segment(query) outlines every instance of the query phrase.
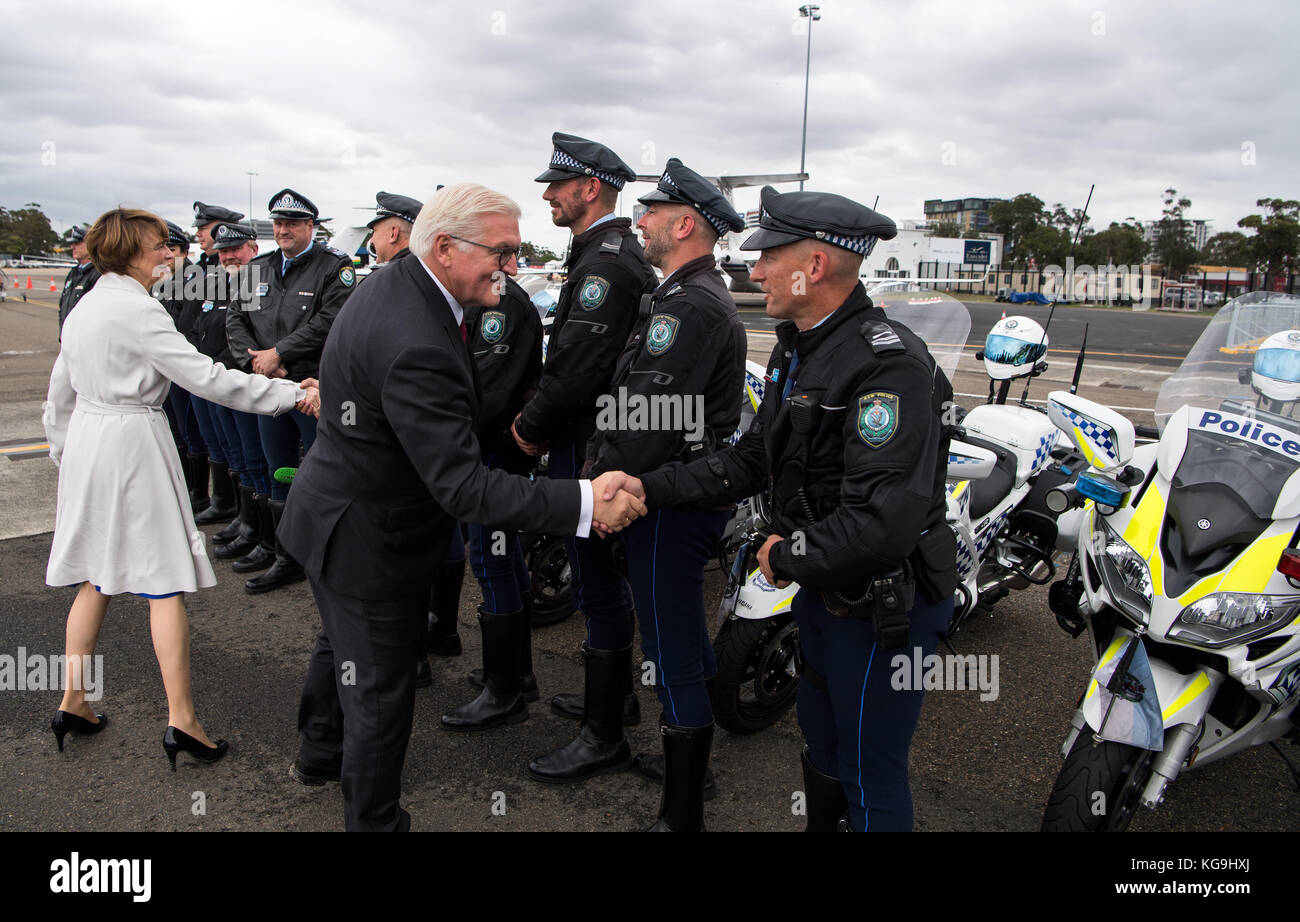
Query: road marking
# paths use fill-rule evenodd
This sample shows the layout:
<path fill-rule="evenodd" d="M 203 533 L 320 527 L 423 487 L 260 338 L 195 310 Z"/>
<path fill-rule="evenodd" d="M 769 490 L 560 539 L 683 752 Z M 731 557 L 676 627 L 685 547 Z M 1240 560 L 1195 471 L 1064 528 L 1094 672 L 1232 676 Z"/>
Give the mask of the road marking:
<path fill-rule="evenodd" d="M 48 456 L 50 445 L 45 442 L 29 442 L 17 443 L 9 447 L 0 448 L 0 456 L 5 456 L 12 461 L 23 460 L 38 457 Z"/>

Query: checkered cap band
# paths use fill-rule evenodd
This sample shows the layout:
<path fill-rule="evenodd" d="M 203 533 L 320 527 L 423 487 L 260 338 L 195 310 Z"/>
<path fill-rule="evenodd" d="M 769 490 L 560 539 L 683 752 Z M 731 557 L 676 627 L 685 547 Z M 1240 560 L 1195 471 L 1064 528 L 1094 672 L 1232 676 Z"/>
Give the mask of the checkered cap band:
<path fill-rule="evenodd" d="M 569 171 L 575 171 L 587 175 L 591 175 L 621 191 L 627 181 L 621 177 L 599 171 L 579 161 L 565 152 L 557 148 L 553 153 L 550 163 L 550 167 Z"/>
<path fill-rule="evenodd" d="M 720 236 L 725 236 L 730 229 L 726 223 L 696 202 L 692 201 L 690 203 L 710 224 Z M 686 198 L 691 197 L 684 195 L 666 170 L 661 178 L 660 183 L 665 184 L 676 190 Z"/>
<path fill-rule="evenodd" d="M 311 214 L 313 210 L 303 202 L 289 193 L 284 193 L 274 204 L 272 211 L 296 211 Z"/>
<path fill-rule="evenodd" d="M 814 239 L 823 240 L 855 253 L 865 258 L 870 255 L 879 239 L 881 239 L 873 235 L 853 237 L 819 231 L 810 234 Z M 771 217 L 767 209 L 763 208 L 760 215 L 760 226 L 763 226 L 762 221 Z M 779 230 L 784 228 L 773 228 Z"/>

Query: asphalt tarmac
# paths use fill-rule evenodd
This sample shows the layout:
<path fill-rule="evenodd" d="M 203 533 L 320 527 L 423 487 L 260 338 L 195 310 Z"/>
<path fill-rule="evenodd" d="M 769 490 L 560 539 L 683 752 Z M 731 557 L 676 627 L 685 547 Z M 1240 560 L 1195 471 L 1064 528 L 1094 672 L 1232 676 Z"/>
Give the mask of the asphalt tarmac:
<path fill-rule="evenodd" d="M 226 563 L 214 562 L 220 585 L 189 597 L 195 700 L 208 733 L 231 740 L 231 755 L 214 766 L 181 757 L 172 774 L 160 746 L 167 708 L 149 634 L 147 604 L 125 596 L 113 601 L 101 637 L 105 691 L 95 707 L 110 714 L 111 725 L 92 739 L 69 736 L 60 755 L 49 729 L 59 692 L 27 688 L 0 691 L 0 830 L 341 830 L 340 787 L 303 788 L 287 776 L 296 748 L 296 706 L 318 617 L 305 583 L 263 596 L 247 596 Z M 929 692 L 910 756 L 917 830 L 1035 830 L 1060 765 L 1059 747 L 1090 667 L 1084 639 L 1072 640 L 1055 625 L 1042 588 L 1013 593 L 954 639 L 959 653 L 998 657 L 997 696 L 973 690 Z M 572 787 L 531 782 L 525 768 L 528 759 L 570 739 L 578 726 L 549 712 L 549 695 L 581 688 L 581 616 L 535 632 L 536 667 L 543 697 L 523 724 L 469 735 L 442 731 L 437 717 L 474 694 L 462 676 L 480 661 L 474 610 L 480 594 L 471 578 L 462 597 L 459 628 L 467 650 L 460 658 L 432 658 L 435 685 L 417 693 L 416 717 L 402 785 L 415 830 L 636 830 L 652 823 L 659 799 L 656 786 L 632 773 L 603 776 Z M 28 447 L 0 456 L 0 581 L 0 656 L 50 657 L 62 652 L 64 619 L 74 590 L 44 586 L 58 472 L 41 450 L 40 406 L 57 348 L 53 299 L 14 300 L 0 306 L 0 450 Z M 1135 830 L 1300 830 L 1300 792 L 1279 755 L 1265 747 L 1189 771 L 1175 782 L 1159 810 L 1137 815 Z M 793 710 L 772 728 L 751 736 L 717 735 L 713 758 L 720 794 L 705 807 L 710 830 L 798 830 L 804 821 L 791 811 L 795 792 L 801 789 L 799 733 Z M 1128 395 L 1135 415 L 1150 407 L 1168 363 L 1133 355 L 1107 359 L 1121 370 L 1086 372 L 1085 387 Z M 1107 311 L 1117 339 L 1134 343 L 1181 342 L 1197 319 Z M 653 689 L 637 691 L 645 719 L 627 732 L 635 751 L 658 747 Z M 958 378 L 958 392 L 983 394 L 974 362 Z M 709 611 L 715 609 L 723 579 L 716 569 L 708 574 Z M 772 342 L 755 329 L 750 354 L 763 362 Z M 1030 399 L 1040 399 L 1055 382 L 1034 383 Z M 1156 324 L 1152 331 L 1124 331 L 1133 322 Z"/>

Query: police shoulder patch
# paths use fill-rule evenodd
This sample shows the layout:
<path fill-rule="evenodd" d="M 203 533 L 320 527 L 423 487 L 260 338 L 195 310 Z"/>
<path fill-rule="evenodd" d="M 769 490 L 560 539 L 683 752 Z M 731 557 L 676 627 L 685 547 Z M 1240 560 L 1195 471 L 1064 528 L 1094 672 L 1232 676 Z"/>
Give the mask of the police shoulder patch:
<path fill-rule="evenodd" d="M 484 341 L 490 344 L 494 344 L 501 340 L 505 331 L 506 318 L 504 313 L 499 311 L 484 311 L 480 321 L 480 333 Z"/>
<path fill-rule="evenodd" d="M 339 279 L 345 287 L 352 287 L 355 282 L 355 272 L 351 266 L 344 266 L 339 271 Z"/>
<path fill-rule="evenodd" d="M 661 313 L 652 316 L 650 321 L 646 338 L 647 351 L 653 356 L 661 355 L 670 349 L 674 342 L 680 325 L 679 319 L 672 315 Z"/>
<path fill-rule="evenodd" d="M 584 278 L 579 287 L 579 301 L 584 310 L 594 310 L 604 302 L 610 289 L 610 283 L 608 279 L 597 275 L 589 275 Z"/>
<path fill-rule="evenodd" d="M 863 442 L 870 448 L 879 448 L 888 442 L 896 432 L 899 424 L 899 397 L 895 394 L 882 391 L 869 393 L 859 397 L 858 405 L 857 424 L 858 433 Z"/>

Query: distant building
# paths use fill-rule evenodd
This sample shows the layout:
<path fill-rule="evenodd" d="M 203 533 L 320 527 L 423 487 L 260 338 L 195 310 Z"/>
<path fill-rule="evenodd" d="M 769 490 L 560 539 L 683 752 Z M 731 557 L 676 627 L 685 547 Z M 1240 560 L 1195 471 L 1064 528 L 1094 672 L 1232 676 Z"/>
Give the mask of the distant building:
<path fill-rule="evenodd" d="M 1206 220 L 1190 220 L 1193 246 L 1198 250 L 1203 249 L 1211 234 L 1211 223 Z M 1143 239 L 1149 244 L 1154 245 L 1160 236 L 1159 221 L 1142 221 Z"/>
<path fill-rule="evenodd" d="M 989 207 L 1006 199 L 982 197 L 947 200 L 925 200 L 923 209 L 926 221 L 934 223 L 948 221 L 955 222 L 963 231 L 972 230 L 984 231 L 990 226 Z"/>
<path fill-rule="evenodd" d="M 904 221 L 895 238 L 878 242 L 862 266 L 862 275 L 871 278 L 911 277 L 956 277 L 981 276 L 991 267 L 1000 264 L 1003 252 L 1003 238 L 1002 234 L 988 233 L 978 240 L 933 237 L 926 229 L 915 226 L 920 222 Z"/>

